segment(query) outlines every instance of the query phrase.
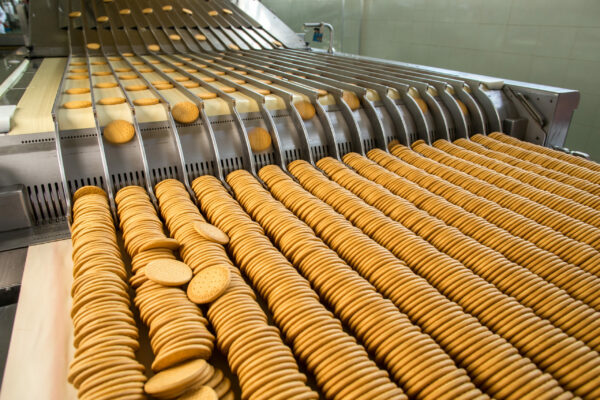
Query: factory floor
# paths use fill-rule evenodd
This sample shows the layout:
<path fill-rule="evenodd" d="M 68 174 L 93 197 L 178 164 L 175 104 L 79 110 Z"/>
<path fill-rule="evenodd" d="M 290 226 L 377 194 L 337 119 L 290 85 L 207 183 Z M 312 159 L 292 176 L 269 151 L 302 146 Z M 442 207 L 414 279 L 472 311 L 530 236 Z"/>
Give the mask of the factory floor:
<path fill-rule="evenodd" d="M 17 305 L 25 261 L 27 254 L 27 248 L 21 248 L 12 250 L 0 252 L 0 391 L 2 386 L 2 381 L 4 374 L 4 370 L 7 357 Z"/>

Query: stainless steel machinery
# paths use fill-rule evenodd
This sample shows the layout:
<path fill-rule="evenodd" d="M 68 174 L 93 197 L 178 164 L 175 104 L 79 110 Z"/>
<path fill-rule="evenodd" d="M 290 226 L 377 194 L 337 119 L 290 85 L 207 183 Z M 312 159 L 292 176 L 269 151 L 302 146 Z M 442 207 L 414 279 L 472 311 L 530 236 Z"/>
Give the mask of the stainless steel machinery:
<path fill-rule="evenodd" d="M 172 4 L 166 0 L 58 0 L 31 3 L 30 26 L 30 70 L 40 63 L 36 57 L 63 57 L 67 59 L 53 96 L 51 129 L 32 133 L 0 135 L 0 251 L 67 236 L 72 193 L 84 184 L 104 186 L 113 201 L 114 193 L 125 184 L 144 185 L 152 195 L 152 186 L 163 178 L 176 178 L 188 185 L 193 178 L 206 173 L 222 178 L 231 170 L 243 168 L 255 173 L 264 164 L 284 165 L 298 158 L 313 162 L 324 156 L 340 157 L 351 150 L 362 154 L 374 147 L 384 149 L 392 139 L 407 145 L 418 139 L 426 140 L 467 138 L 476 133 L 501 131 L 534 143 L 561 147 L 564 143 L 573 112 L 578 104 L 580 94 L 576 91 L 361 56 L 312 50 L 288 27 L 257 0 L 181 0 Z M 161 68 L 150 62 L 151 73 L 174 86 L 180 95 L 198 105 L 201 111 L 198 122 L 181 126 L 170 117 L 171 101 L 142 73 L 139 77 L 163 106 L 165 118 L 150 122 L 139 119 L 139 111 L 120 80 L 116 80 L 126 100 L 125 106 L 136 129 L 135 139 L 120 146 L 105 142 L 91 78 L 81 81 L 90 87 L 93 124 L 81 128 L 60 119 L 66 81 L 75 59 L 90 71 L 94 61 L 106 60 L 111 76 L 116 76 L 114 56 L 139 73 L 139 68 L 129 60 L 159 60 Z M 264 127 L 272 136 L 272 147 L 259 153 L 252 152 L 246 133 L 254 127 Z M 162 66 L 216 94 L 216 99 L 203 99 L 164 70 Z M 299 99 L 311 102 L 317 114 L 304 121 L 293 104 Z M 28 71 L 15 86 L 22 94 L 33 74 Z M 347 103 L 347 93 L 354 93 L 360 104 L 356 109 Z M 212 113 L 210 102 L 218 102 L 227 112 Z M 190 71 L 203 67 L 202 77 Z M 236 92 L 223 90 L 225 85 Z"/>

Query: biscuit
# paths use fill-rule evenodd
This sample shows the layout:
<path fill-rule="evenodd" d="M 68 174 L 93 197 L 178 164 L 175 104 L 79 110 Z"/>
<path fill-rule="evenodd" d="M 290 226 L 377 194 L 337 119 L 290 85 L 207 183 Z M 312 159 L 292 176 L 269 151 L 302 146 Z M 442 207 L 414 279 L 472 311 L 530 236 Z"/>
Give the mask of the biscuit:
<path fill-rule="evenodd" d="M 270 135 L 268 131 L 261 127 L 257 127 L 252 129 L 252 130 L 248 132 L 248 137 L 251 149 L 255 152 L 260 152 L 266 150 L 271 146 L 272 140 Z"/>
<path fill-rule="evenodd" d="M 182 8 L 182 12 L 183 12 L 189 15 L 193 15 L 193 13 L 190 9 L 186 8 Z"/>
<path fill-rule="evenodd" d="M 150 68 L 140 68 L 138 71 L 138 72 L 143 73 L 150 73 L 154 71 Z"/>
<path fill-rule="evenodd" d="M 178 82 L 182 82 L 189 81 L 190 79 L 190 78 L 183 76 L 176 76 L 178 77 L 174 77 L 174 80 Z"/>
<path fill-rule="evenodd" d="M 263 95 L 269 95 L 271 93 L 270 90 L 266 89 L 256 89 L 255 91 L 260 94 Z"/>
<path fill-rule="evenodd" d="M 456 99 L 457 104 L 458 104 L 461 111 L 465 116 L 469 114 L 468 108 L 466 106 L 461 100 Z"/>
<path fill-rule="evenodd" d="M 195 121 L 199 116 L 199 110 L 197 106 L 193 103 L 187 101 L 176 103 L 176 105 L 172 108 L 172 115 L 174 119 L 178 122 L 187 124 Z"/>
<path fill-rule="evenodd" d="M 215 226 L 205 222 L 200 222 L 196 221 L 193 225 L 195 231 L 201 236 L 206 239 L 219 244 L 224 245 L 229 242 L 229 237 L 221 230 Z M 254 128 L 257 129 L 263 129 L 261 128 Z M 268 135 L 268 132 L 264 132 Z"/>
<path fill-rule="evenodd" d="M 224 8 L 222 10 L 225 14 L 229 14 L 230 15 L 234 13 L 229 9 L 225 8 Z"/>
<path fill-rule="evenodd" d="M 108 60 L 111 61 L 120 61 L 121 59 L 120 57 L 116 56 L 112 56 L 108 57 Z"/>
<path fill-rule="evenodd" d="M 162 72 L 167 73 L 171 73 L 175 72 L 175 69 L 171 68 L 164 68 L 162 71 Z"/>
<path fill-rule="evenodd" d="M 200 86 L 198 82 L 191 81 L 187 81 L 182 84 L 185 88 L 195 88 Z"/>
<path fill-rule="evenodd" d="M 126 67 L 118 67 L 120 68 L 115 68 L 114 71 L 117 72 L 131 72 L 132 70 L 132 68 Z"/>
<path fill-rule="evenodd" d="M 155 52 L 160 51 L 160 46 L 156 44 L 150 44 L 152 45 L 148 45 L 147 48 L 150 52 L 151 51 Z"/>
<path fill-rule="evenodd" d="M 108 16 L 101 16 L 97 18 L 96 21 L 102 23 L 106 22 L 110 19 L 109 18 Z"/>
<path fill-rule="evenodd" d="M 98 104 L 103 105 L 114 105 L 121 104 L 126 102 L 126 99 L 122 97 L 109 97 L 107 98 L 103 98 L 99 100 L 98 99 Z"/>
<path fill-rule="evenodd" d="M 218 12 L 214 10 L 212 10 L 208 12 L 208 15 L 213 17 L 218 15 Z"/>
<path fill-rule="evenodd" d="M 177 399 L 182 400 L 219 400 L 219 396 L 217 394 L 214 389 L 209 386 L 201 386 L 201 387 L 185 393 Z"/>
<path fill-rule="evenodd" d="M 71 71 L 69 72 L 76 73 L 83 73 L 87 72 L 87 68 L 73 68 L 69 70 Z"/>
<path fill-rule="evenodd" d="M 231 79 L 232 82 L 236 84 L 242 85 L 246 84 L 246 81 L 245 81 L 241 79 L 233 78 L 235 79 Z"/>
<path fill-rule="evenodd" d="M 76 18 L 81 16 L 81 12 L 79 11 L 75 11 L 71 12 L 67 15 L 71 18 Z"/>
<path fill-rule="evenodd" d="M 427 113 L 428 109 L 427 103 L 421 98 L 420 97 L 418 98 L 414 98 L 414 99 L 418 106 L 424 114 Z"/>
<path fill-rule="evenodd" d="M 168 259 L 157 259 L 148 263 L 144 269 L 145 276 L 152 281 L 165 286 L 180 286 L 185 284 L 191 280 L 193 275 L 191 268 L 184 263 L 176 260 Z"/>
<path fill-rule="evenodd" d="M 151 84 L 155 86 L 158 85 L 162 85 L 171 84 L 167 81 L 165 81 L 159 80 L 161 81 L 156 80 L 158 81 L 152 81 Z"/>
<path fill-rule="evenodd" d="M 159 90 L 163 90 L 172 89 L 174 86 L 172 84 L 168 83 L 163 83 L 165 84 L 160 84 L 154 85 L 155 89 Z"/>
<path fill-rule="evenodd" d="M 110 71 L 96 71 L 92 73 L 92 75 L 97 76 L 108 76 L 112 74 L 112 72 Z"/>
<path fill-rule="evenodd" d="M 299 101 L 295 103 L 294 104 L 294 105 L 303 120 L 309 120 L 313 118 L 315 116 L 316 112 L 314 107 L 310 102 L 306 101 Z"/>
<path fill-rule="evenodd" d="M 172 11 L 173 7 L 172 5 L 166 5 L 162 7 L 162 10 L 165 11 Z"/>
<path fill-rule="evenodd" d="M 342 98 L 347 104 L 352 111 L 356 110 L 361 107 L 360 106 L 360 102 L 356 94 L 350 91 L 343 91 Z"/>
<path fill-rule="evenodd" d="M 153 13 L 153 9 L 151 8 L 144 8 L 143 10 L 142 8 L 142 13 L 145 14 L 149 14 Z"/>
<path fill-rule="evenodd" d="M 205 82 L 215 82 L 216 80 L 215 78 L 211 77 L 204 77 L 201 79 Z"/>
<path fill-rule="evenodd" d="M 68 79 L 73 80 L 79 80 L 88 79 L 89 76 L 87 74 L 85 75 L 70 75 L 69 74 Z"/>
<path fill-rule="evenodd" d="M 236 92 L 236 89 L 232 87 L 226 86 L 224 86 L 220 88 L 223 92 L 227 93 L 231 93 Z"/>
<path fill-rule="evenodd" d="M 73 61 L 69 64 L 72 66 L 85 66 L 86 64 L 86 62 L 84 61 Z"/>
<path fill-rule="evenodd" d="M 105 65 L 108 64 L 104 61 L 93 61 L 92 60 L 91 65 Z"/>
<path fill-rule="evenodd" d="M 137 79 L 138 77 L 137 75 L 133 74 L 129 74 L 127 75 L 119 75 L 119 79 L 124 80 L 130 80 Z"/>
<path fill-rule="evenodd" d="M 77 189 L 73 195 L 73 201 L 75 201 L 81 197 L 82 197 L 89 194 L 98 194 L 102 195 L 106 197 L 107 195 L 105 191 L 101 188 L 97 186 L 84 186 L 78 189 Z"/>
<path fill-rule="evenodd" d="M 229 48 L 233 50 L 238 51 L 240 50 L 239 46 L 236 45 L 232 43 L 231 42 L 228 46 Z"/>
<path fill-rule="evenodd" d="M 205 36 L 201 34 L 197 34 L 193 36 L 195 37 L 194 38 L 199 41 L 205 41 L 207 40 L 206 36 Z"/>
<path fill-rule="evenodd" d="M 121 9 L 119 12 L 119 14 L 124 15 L 129 15 L 131 14 L 131 10 L 129 9 Z"/>
<path fill-rule="evenodd" d="M 172 40 L 177 41 L 181 40 L 181 37 L 179 35 L 175 34 L 171 34 L 170 36 L 169 34 L 169 38 Z"/>
<path fill-rule="evenodd" d="M 100 45 L 101 44 L 92 42 L 93 43 L 88 43 L 86 47 L 91 50 L 96 50 L 100 49 Z"/>
<path fill-rule="evenodd" d="M 153 105 L 157 104 L 160 102 L 158 98 L 141 98 L 133 100 L 133 104 L 138 106 L 142 106 Z"/>
<path fill-rule="evenodd" d="M 133 57 L 134 55 L 134 54 L 130 52 L 126 52 L 121 54 L 125 57 Z"/>
<path fill-rule="evenodd" d="M 92 105 L 91 101 L 87 100 L 78 100 L 76 101 L 70 101 L 63 104 L 63 107 L 67 109 L 74 109 L 87 108 L 92 106 Z"/>
<path fill-rule="evenodd" d="M 213 265 L 198 272 L 188 285 L 187 292 L 188 298 L 193 302 L 197 304 L 206 304 L 214 301 L 226 291 L 229 285 L 231 277 L 229 267 L 225 265 Z"/>
<path fill-rule="evenodd" d="M 114 120 L 105 126 L 103 133 L 106 140 L 112 143 L 116 144 L 120 144 L 125 143 L 131 140 L 135 134 L 135 130 L 133 125 L 129 122 L 124 120 Z"/>
<path fill-rule="evenodd" d="M 191 68 L 186 68 L 185 71 L 189 73 L 197 73 L 198 71 L 197 69 Z"/>
<path fill-rule="evenodd" d="M 205 371 L 210 366 L 205 360 L 199 359 L 195 359 L 162 371 L 156 374 L 149 379 L 144 386 L 145 392 L 152 396 L 159 397 L 163 394 L 176 392 L 179 390 L 183 391 L 195 382 Z"/>
<path fill-rule="evenodd" d="M 95 88 L 114 88 L 118 86 L 119 85 L 115 82 L 99 82 L 94 85 Z"/>
<path fill-rule="evenodd" d="M 71 88 L 66 90 L 65 93 L 74 95 L 77 94 L 82 94 L 89 93 L 90 91 L 90 89 L 85 87 L 77 87 L 75 88 Z"/>

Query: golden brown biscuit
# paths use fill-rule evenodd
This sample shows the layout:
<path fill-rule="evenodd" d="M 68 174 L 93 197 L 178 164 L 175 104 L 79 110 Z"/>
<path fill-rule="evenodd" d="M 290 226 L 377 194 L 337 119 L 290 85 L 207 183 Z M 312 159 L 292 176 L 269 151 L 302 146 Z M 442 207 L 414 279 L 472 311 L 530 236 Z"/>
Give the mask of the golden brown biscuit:
<path fill-rule="evenodd" d="M 121 9 L 119 12 L 119 14 L 124 15 L 129 15 L 131 14 L 131 10 L 129 9 Z"/>
<path fill-rule="evenodd" d="M 356 94 L 350 91 L 343 91 L 342 98 L 347 104 L 352 111 L 356 110 L 361 107 L 360 106 L 360 102 Z"/>
<path fill-rule="evenodd" d="M 89 93 L 90 91 L 90 89 L 86 87 L 77 87 L 75 88 L 71 88 L 66 90 L 65 93 L 74 95 L 77 94 L 82 94 Z"/>
<path fill-rule="evenodd" d="M 173 7 L 172 5 L 166 5 L 162 7 L 162 10 L 165 11 L 172 11 Z"/>
<path fill-rule="evenodd" d="M 114 105 L 121 104 L 126 102 L 126 99 L 122 97 L 110 97 L 106 98 L 103 98 L 98 101 L 98 104 L 105 105 Z"/>
<path fill-rule="evenodd" d="M 149 14 L 153 13 L 153 9 L 151 8 L 144 8 L 143 10 L 142 8 L 142 13 L 145 14 Z"/>
<path fill-rule="evenodd" d="M 228 46 L 229 48 L 233 50 L 238 51 L 240 50 L 239 46 L 236 45 L 232 43 L 231 42 Z"/>
<path fill-rule="evenodd" d="M 139 106 L 154 105 L 159 103 L 161 101 L 157 98 L 141 98 L 133 100 L 133 104 Z"/>
<path fill-rule="evenodd" d="M 99 82 L 94 85 L 95 88 L 113 88 L 118 86 L 119 85 L 115 82 Z"/>
<path fill-rule="evenodd" d="M 224 8 L 222 10 L 225 14 L 229 14 L 230 15 L 234 13 L 229 9 L 225 8 Z"/>
<path fill-rule="evenodd" d="M 255 152 L 260 152 L 266 150 L 271 146 L 272 140 L 270 135 L 268 131 L 261 127 L 256 127 L 248 132 L 248 137 L 251 149 Z"/>
<path fill-rule="evenodd" d="M 205 41 L 207 40 L 206 36 L 205 36 L 201 34 L 197 34 L 193 37 L 197 40 L 200 41 Z"/>
<path fill-rule="evenodd" d="M 191 15 L 193 14 L 192 10 L 191 10 L 187 8 L 182 8 L 182 12 L 184 12 L 186 14 Z"/>
<path fill-rule="evenodd" d="M 91 50 L 96 50 L 100 49 L 100 45 L 101 44 L 92 42 L 93 43 L 88 43 L 86 47 Z"/>
<path fill-rule="evenodd" d="M 177 41 L 181 40 L 181 37 L 179 35 L 175 34 L 171 34 L 170 36 L 169 34 L 169 38 L 172 40 Z"/>
<path fill-rule="evenodd" d="M 212 10 L 208 12 L 208 15 L 213 17 L 218 15 L 218 12 L 214 10 Z"/>
<path fill-rule="evenodd" d="M 216 93 L 210 92 L 200 92 L 202 93 L 198 93 L 197 96 L 204 100 L 207 100 L 217 98 L 217 97 Z"/>
<path fill-rule="evenodd" d="M 199 271 L 196 275 L 190 282 L 187 289 L 188 298 L 193 302 L 197 304 L 206 304 L 214 301 L 226 291 L 230 283 L 230 271 L 228 266 L 214 265 Z"/>
<path fill-rule="evenodd" d="M 112 72 L 110 71 L 96 71 L 92 73 L 92 75 L 97 76 L 108 76 L 112 74 Z"/>
<path fill-rule="evenodd" d="M 70 18 L 76 18 L 81 16 L 81 12 L 79 11 L 73 11 L 68 14 Z"/>
<path fill-rule="evenodd" d="M 294 104 L 294 105 L 303 120 L 308 120 L 312 119 L 315 115 L 316 111 L 314 107 L 310 102 L 306 101 L 299 101 L 295 103 Z"/>
<path fill-rule="evenodd" d="M 110 19 L 109 18 L 108 16 L 101 16 L 97 18 L 96 21 L 102 23 L 106 22 Z"/>
<path fill-rule="evenodd" d="M 130 80 L 137 79 L 138 77 L 137 75 L 133 74 L 127 74 L 125 75 L 119 75 L 119 79 L 124 80 Z"/>
<path fill-rule="evenodd" d="M 104 138 L 108 141 L 112 143 L 119 144 L 125 143 L 131 140 L 135 134 L 135 130 L 133 125 L 129 122 L 124 120 L 115 120 L 106 125 L 103 132 Z"/>
<path fill-rule="evenodd" d="M 144 269 L 144 272 L 147 278 L 163 286 L 180 286 L 185 284 L 191 280 L 193 275 L 191 268 L 184 263 L 176 260 L 168 259 L 157 259 L 148 263 Z"/>
<path fill-rule="evenodd" d="M 74 109 L 87 108 L 92 106 L 92 105 L 91 101 L 87 100 L 78 100 L 76 101 L 70 101 L 63 104 L 63 107 L 67 109 Z"/>
<path fill-rule="evenodd" d="M 155 52 L 160 51 L 160 46 L 156 44 L 150 44 L 152 45 L 148 45 L 147 48 L 150 52 L 151 51 Z"/>
<path fill-rule="evenodd" d="M 172 115 L 174 119 L 178 122 L 188 124 L 193 122 L 197 120 L 199 116 L 199 110 L 197 106 L 193 103 L 187 101 L 176 103 L 176 105 L 172 108 Z"/>

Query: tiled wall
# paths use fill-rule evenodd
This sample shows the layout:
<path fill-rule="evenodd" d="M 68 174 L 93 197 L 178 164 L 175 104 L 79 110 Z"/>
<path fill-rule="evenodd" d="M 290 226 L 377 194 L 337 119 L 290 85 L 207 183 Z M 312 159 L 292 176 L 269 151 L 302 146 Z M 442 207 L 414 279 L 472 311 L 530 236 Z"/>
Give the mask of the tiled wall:
<path fill-rule="evenodd" d="M 348 52 L 501 77 L 581 90 L 581 103 L 575 113 L 565 146 L 590 153 L 594 159 L 600 161 L 600 0 L 352 0 L 262 0 L 265 4 L 297 32 L 302 31 L 302 23 L 308 21 L 325 21 L 333 24 L 337 33 L 336 48 Z"/>

